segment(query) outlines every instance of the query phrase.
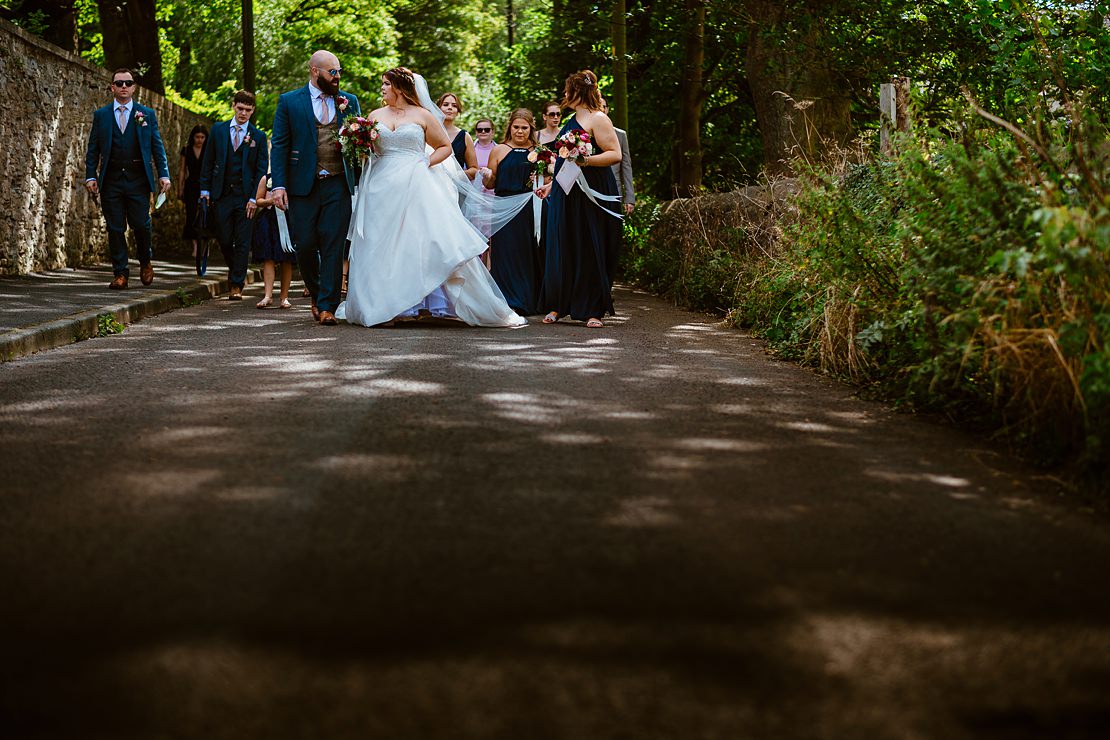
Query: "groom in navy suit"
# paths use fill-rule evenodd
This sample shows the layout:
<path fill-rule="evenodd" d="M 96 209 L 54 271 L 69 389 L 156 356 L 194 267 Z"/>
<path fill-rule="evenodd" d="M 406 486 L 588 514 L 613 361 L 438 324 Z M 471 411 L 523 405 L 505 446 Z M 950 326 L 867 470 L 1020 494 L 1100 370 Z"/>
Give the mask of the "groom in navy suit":
<path fill-rule="evenodd" d="M 256 103 L 254 94 L 244 89 L 234 94 L 232 104 L 234 116 L 231 120 L 217 123 L 213 126 L 204 154 L 200 177 L 200 200 L 210 202 L 209 215 L 229 272 L 229 300 L 242 300 L 251 243 L 252 219 L 255 209 L 255 195 L 260 180 L 269 170 L 269 158 L 266 135 L 250 122 Z"/>
<path fill-rule="evenodd" d="M 311 295 L 313 317 L 323 325 L 336 325 L 335 311 L 340 301 L 343 253 L 352 210 L 351 198 L 356 182 L 356 171 L 342 159 L 334 138 L 347 115 L 360 115 L 359 104 L 355 95 L 338 90 L 342 70 L 335 54 L 318 50 L 309 61 L 309 80 L 307 86 L 282 94 L 277 105 L 272 134 L 272 188 L 275 205 L 288 210 L 291 236 L 297 250 L 300 272 Z"/>
<path fill-rule="evenodd" d="M 107 225 L 110 256 L 113 264 L 114 278 L 108 287 L 117 290 L 127 288 L 129 275 L 126 230 L 129 225 L 135 234 L 141 281 L 146 286 L 153 282 L 150 196 L 152 192 L 167 193 L 171 185 L 164 146 L 158 128 L 155 111 L 133 101 L 135 82 L 131 69 L 121 68 L 113 72 L 112 83 L 114 102 L 95 111 L 86 154 L 86 188 L 91 195 L 98 196 Z M 151 164 L 152 158 L 159 174 L 157 185 Z"/>

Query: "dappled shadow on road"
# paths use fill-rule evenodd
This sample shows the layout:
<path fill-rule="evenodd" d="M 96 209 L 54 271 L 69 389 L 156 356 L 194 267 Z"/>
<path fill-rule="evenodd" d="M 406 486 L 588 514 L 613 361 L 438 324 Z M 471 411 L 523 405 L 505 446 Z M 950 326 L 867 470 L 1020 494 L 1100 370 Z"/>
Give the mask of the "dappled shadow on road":
<path fill-rule="evenodd" d="M 453 737 L 728 737 L 967 736 L 985 714 L 962 709 L 969 686 L 978 708 L 1035 714 L 1050 731 L 1066 715 L 1081 738 L 1109 689 L 1110 603 L 1089 588 L 1110 550 L 1104 531 L 1053 505 L 1012 465 L 970 439 L 854 400 L 843 388 L 766 359 L 746 336 L 626 291 L 626 315 L 601 332 L 563 323 L 514 331 L 324 328 L 308 324 L 304 312 L 242 311 L 218 303 L 187 310 L 198 320 L 158 319 L 81 348 L 81 374 L 67 377 L 71 349 L 4 368 L 1 419 L 6 450 L 0 556 L 9 604 L 2 625 L 24 670 L 3 689 L 23 722 L 80 723 L 96 707 L 110 736 L 143 736 L 169 716 L 187 737 L 291 737 L 307 726 L 318 736 Z M 75 710 L 59 720 L 52 709 L 62 698 Z M 1000 674 L 1023 677 L 1007 688 L 991 683 Z"/>

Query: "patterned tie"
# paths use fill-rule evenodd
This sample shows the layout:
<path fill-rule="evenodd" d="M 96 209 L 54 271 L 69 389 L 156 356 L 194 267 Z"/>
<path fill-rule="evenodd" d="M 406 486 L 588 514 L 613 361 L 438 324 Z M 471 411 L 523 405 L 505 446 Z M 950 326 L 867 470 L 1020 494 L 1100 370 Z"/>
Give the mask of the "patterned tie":
<path fill-rule="evenodd" d="M 118 123 L 121 133 L 126 131 L 127 123 L 127 107 L 122 105 L 118 107 Z"/>
<path fill-rule="evenodd" d="M 237 151 L 241 144 L 241 128 L 237 126 L 233 126 L 233 150 Z"/>
<path fill-rule="evenodd" d="M 327 101 L 333 96 L 321 93 L 320 98 L 322 111 L 321 114 L 321 124 L 325 125 L 329 124 L 331 119 L 330 112 Z"/>

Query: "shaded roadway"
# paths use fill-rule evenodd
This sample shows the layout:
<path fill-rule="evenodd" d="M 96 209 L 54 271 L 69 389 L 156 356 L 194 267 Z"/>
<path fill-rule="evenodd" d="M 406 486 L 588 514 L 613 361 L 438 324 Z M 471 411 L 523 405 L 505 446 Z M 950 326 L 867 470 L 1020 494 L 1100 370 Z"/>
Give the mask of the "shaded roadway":
<path fill-rule="evenodd" d="M 256 311 L 252 302 L 214 301 L 141 322 L 123 333 L 0 365 L 0 647 L 4 666 L 0 710 L 6 737 L 202 738 L 1094 738 L 1110 725 L 1110 526 L 980 440 L 857 400 L 842 386 L 767 357 L 749 337 L 640 293 L 621 290 L 621 318 L 599 332 L 564 323 L 506 331 L 429 327 L 382 330 L 315 327 L 305 309 Z"/>

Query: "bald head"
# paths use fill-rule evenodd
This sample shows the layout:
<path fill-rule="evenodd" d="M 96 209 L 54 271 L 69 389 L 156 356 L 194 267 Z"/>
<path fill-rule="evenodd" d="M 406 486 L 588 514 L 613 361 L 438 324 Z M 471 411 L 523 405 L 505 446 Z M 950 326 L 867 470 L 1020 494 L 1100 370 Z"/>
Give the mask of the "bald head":
<path fill-rule="evenodd" d="M 338 58 L 329 51 L 319 50 L 312 55 L 309 62 L 310 81 L 325 93 L 333 95 L 338 92 L 341 70 Z"/>

